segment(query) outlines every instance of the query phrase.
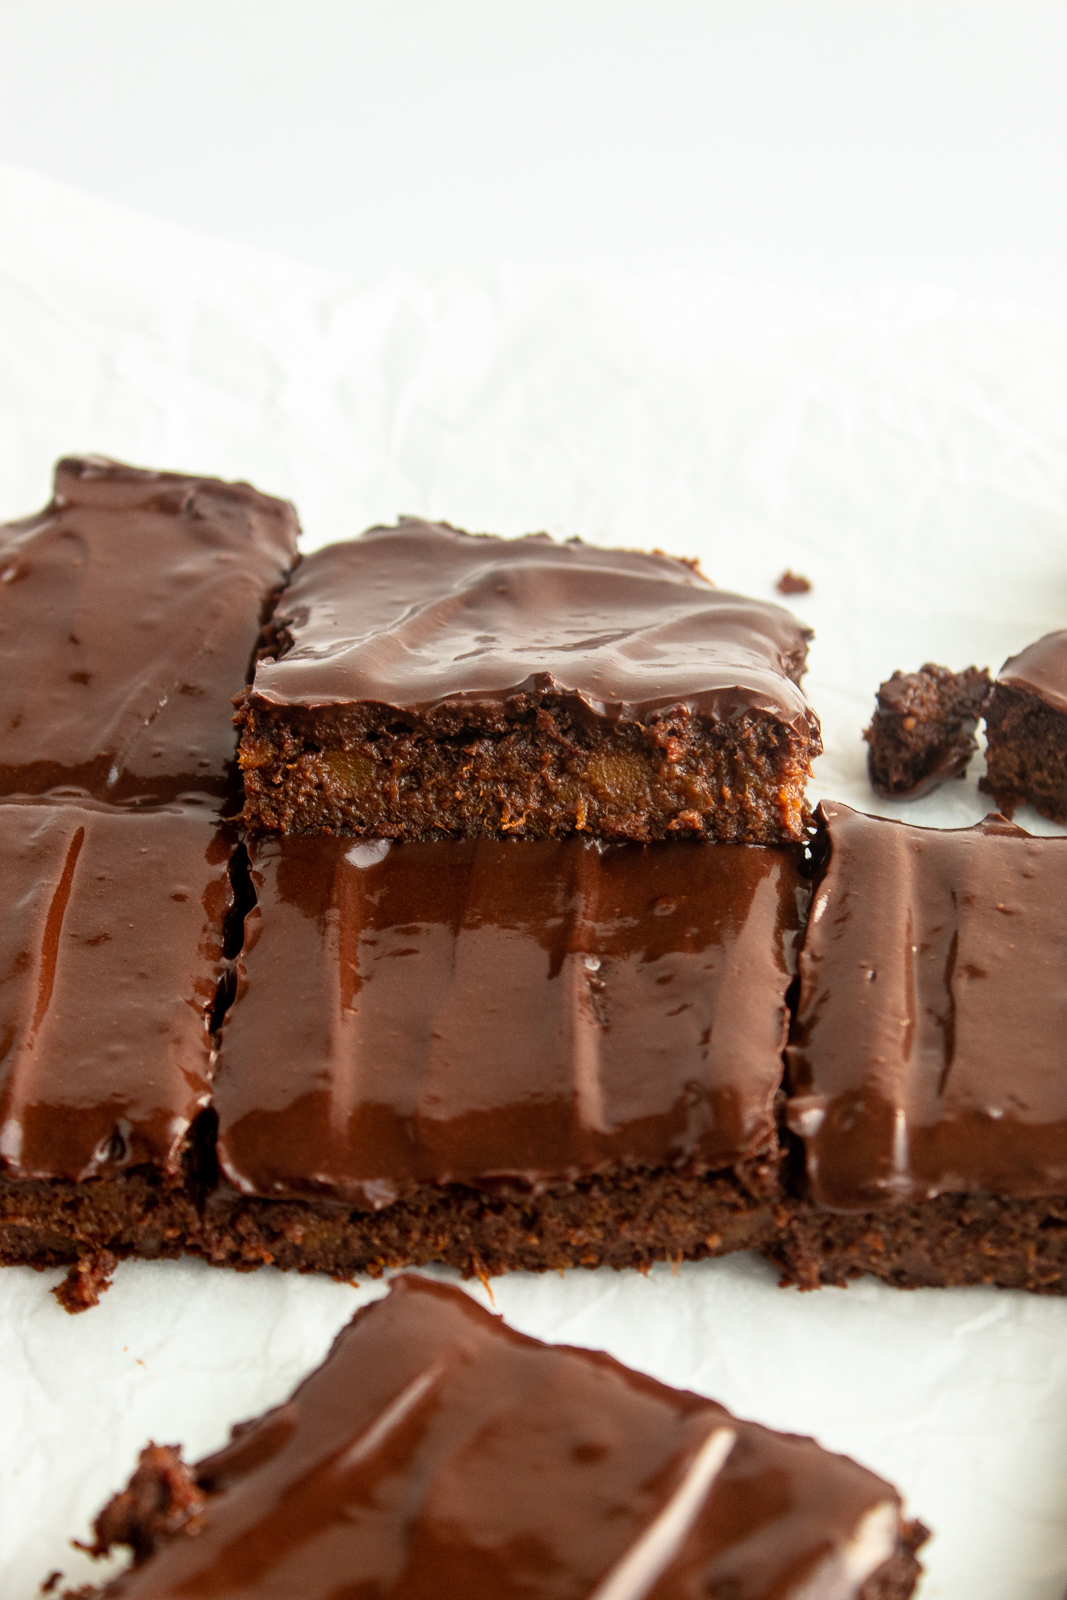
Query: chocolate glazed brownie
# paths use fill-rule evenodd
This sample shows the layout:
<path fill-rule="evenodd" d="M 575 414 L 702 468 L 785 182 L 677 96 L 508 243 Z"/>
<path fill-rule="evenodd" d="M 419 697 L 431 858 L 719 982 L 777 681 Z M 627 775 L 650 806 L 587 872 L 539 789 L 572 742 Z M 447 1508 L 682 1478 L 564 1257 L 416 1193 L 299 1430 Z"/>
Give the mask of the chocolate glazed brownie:
<path fill-rule="evenodd" d="M 200 1184 L 192 1142 L 194 1125 L 208 1102 L 215 1016 L 230 968 L 223 947 L 226 918 L 235 903 L 228 868 L 235 841 L 211 806 L 191 804 L 123 811 L 100 803 L 0 803 L 0 876 L 6 889 L 0 923 L 0 1263 L 72 1267 L 59 1298 L 73 1311 L 94 1303 L 119 1255 L 175 1256 L 197 1232 Z"/>
<path fill-rule="evenodd" d="M 169 1600 L 195 1595 L 318 1600 L 324 1595 L 406 1600 L 888 1600 L 910 1597 L 921 1570 L 915 1553 L 927 1535 L 921 1524 L 902 1520 L 900 1496 L 885 1480 L 814 1442 L 739 1420 L 713 1401 L 660 1384 L 595 1351 L 547 1345 L 515 1332 L 456 1289 L 409 1277 L 395 1282 L 387 1298 L 359 1312 L 320 1367 L 282 1405 L 235 1430 L 230 1445 L 187 1469 L 175 1448 L 150 1446 L 128 1487 L 97 1518 L 95 1552 L 129 1544 L 135 1564 L 98 1591 L 81 1591 L 82 1600 Z"/>
<path fill-rule="evenodd" d="M 1061 824 L 1067 821 L 1067 629 L 1043 637 L 1006 662 L 998 675 L 985 715 L 987 738 L 987 773 L 980 781 L 980 788 L 992 794 L 1001 810 L 1010 817 L 1018 805 L 1029 801 L 1038 812 Z"/>
<path fill-rule="evenodd" d="M 796 847 L 601 844 L 593 840 L 378 842 L 320 838 L 252 839 L 249 849 L 256 893 L 212 1089 L 221 1180 L 206 1202 L 200 1248 L 214 1261 L 246 1267 L 266 1262 L 345 1275 L 437 1259 L 479 1274 L 607 1263 L 620 1267 L 749 1247 L 767 1237 L 781 1192 L 775 1116 L 793 955 L 807 896 Z"/>
<path fill-rule="evenodd" d="M 544 535 L 507 541 L 410 520 L 316 552 L 304 562 L 279 600 L 255 677 L 238 710 L 246 821 L 251 829 L 415 839 L 483 835 L 539 837 L 577 832 L 638 842 L 670 837 L 773 843 L 805 838 L 805 782 L 821 746 L 818 721 L 798 687 L 810 635 L 782 608 L 717 591 L 690 564 L 659 555 L 554 543 Z"/>
<path fill-rule="evenodd" d="M 0 794 L 41 794 L 61 787 L 114 803 L 168 801 L 190 790 L 236 798 L 235 741 L 230 719 L 232 698 L 247 682 L 265 608 L 296 561 L 297 518 L 291 506 L 242 484 L 138 469 L 93 457 L 59 461 L 52 503 L 37 515 L 0 529 Z"/>
<path fill-rule="evenodd" d="M 871 817 L 825 801 L 819 810 L 824 868 L 812 905 L 800 961 L 800 997 L 790 1043 L 788 1125 L 803 1148 L 808 1198 L 791 1206 L 792 1222 L 769 1250 L 793 1280 L 809 1286 L 870 1272 L 899 1285 L 988 1283 L 1043 1292 L 1067 1293 L 1067 839 L 1032 837 L 997 815 L 965 831 L 925 829 Z"/>

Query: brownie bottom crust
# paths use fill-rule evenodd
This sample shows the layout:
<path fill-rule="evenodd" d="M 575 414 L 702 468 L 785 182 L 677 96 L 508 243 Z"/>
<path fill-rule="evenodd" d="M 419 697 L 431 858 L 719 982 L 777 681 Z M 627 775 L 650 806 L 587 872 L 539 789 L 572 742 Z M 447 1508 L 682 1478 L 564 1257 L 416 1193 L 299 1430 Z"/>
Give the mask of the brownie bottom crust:
<path fill-rule="evenodd" d="M 657 1261 L 695 1259 L 766 1246 L 774 1236 L 782 1198 L 777 1157 L 770 1156 L 697 1177 L 664 1170 L 623 1172 L 552 1185 L 539 1193 L 494 1191 L 459 1185 L 428 1186 L 378 1211 L 361 1210 L 331 1199 L 266 1199 L 243 1196 L 223 1188 L 206 1193 L 193 1179 L 170 1185 L 141 1172 L 82 1184 L 61 1181 L 0 1184 L 0 1264 L 71 1269 L 55 1293 L 67 1310 L 80 1311 L 96 1303 L 119 1259 L 194 1256 L 218 1266 L 249 1271 L 264 1265 L 346 1279 L 437 1262 L 483 1278 L 515 1270 L 544 1271 L 583 1266 L 645 1269 Z"/>
<path fill-rule="evenodd" d="M 987 773 L 979 780 L 979 788 L 992 795 L 1001 811 L 1010 818 L 1017 806 L 1028 801 L 1041 814 L 1060 824 L 1067 822 L 1067 715 L 1050 707 L 1038 697 L 997 684 L 985 712 L 987 739 Z"/>
<path fill-rule="evenodd" d="M 348 1279 L 437 1262 L 470 1277 L 583 1267 L 645 1270 L 658 1261 L 696 1260 L 746 1250 L 758 1250 L 782 1273 L 782 1282 L 804 1289 L 841 1284 L 868 1272 L 899 1288 L 985 1284 L 1046 1294 L 1067 1294 L 1067 1196 L 1023 1200 L 981 1195 L 949 1195 L 888 1211 L 835 1213 L 784 1193 L 778 1161 L 770 1156 L 697 1177 L 662 1170 L 615 1173 L 550 1186 L 538 1193 L 483 1189 L 458 1184 L 427 1187 L 376 1212 L 328 1199 L 268 1199 L 243 1196 L 223 1187 L 206 1193 L 198 1181 L 168 1182 L 144 1171 L 85 1182 L 0 1182 L 0 1264 L 70 1269 L 54 1293 L 69 1312 L 95 1306 L 119 1260 L 197 1257 L 212 1265 L 245 1271 L 265 1266 Z"/>
<path fill-rule="evenodd" d="M 61 1304 L 72 1313 L 96 1305 L 119 1259 L 134 1256 L 145 1259 L 176 1258 L 200 1232 L 199 1185 L 188 1176 L 170 1180 L 150 1171 L 131 1169 L 115 1178 L 99 1178 L 80 1183 L 68 1180 L 32 1181 L 0 1180 L 0 1265 L 24 1265 L 39 1270 L 67 1266 L 68 1276 L 55 1292 Z"/>
<path fill-rule="evenodd" d="M 331 833 L 404 839 L 477 836 L 548 837 L 583 831 L 609 839 L 640 842 L 689 836 L 725 842 L 782 843 L 804 839 L 808 820 L 804 789 L 821 743 L 813 729 L 804 734 L 764 712 L 707 724 L 681 710 L 645 723 L 588 723 L 554 700 L 540 699 L 490 721 L 458 723 L 455 713 L 428 714 L 407 724 L 383 725 L 356 711 L 337 709 L 271 711 L 247 699 L 236 719 L 243 727 L 239 754 L 247 793 L 243 819 L 251 829 L 289 833 Z"/>
<path fill-rule="evenodd" d="M 867 1272 L 899 1288 L 983 1284 L 1047 1294 L 1067 1294 L 1067 1197 L 1015 1199 L 981 1195 L 942 1195 L 934 1199 L 878 1212 L 840 1213 L 821 1210 L 804 1201 L 792 1201 L 778 1211 L 779 1227 L 764 1252 L 782 1271 L 784 1283 L 807 1289 L 842 1284 Z"/>
<path fill-rule="evenodd" d="M 762 1246 L 772 1237 L 781 1196 L 775 1159 L 748 1162 L 728 1171 L 690 1177 L 667 1171 L 615 1173 L 552 1186 L 539 1193 L 506 1193 L 454 1184 L 427 1187 L 374 1213 L 329 1202 L 260 1199 L 217 1193 L 206 1203 L 194 1252 L 216 1265 L 248 1269 L 264 1264 L 347 1277 L 436 1262 L 457 1268 L 466 1276 L 492 1277 L 513 1270 L 540 1271 L 580 1267 L 646 1268 L 656 1261 L 694 1259 Z"/>

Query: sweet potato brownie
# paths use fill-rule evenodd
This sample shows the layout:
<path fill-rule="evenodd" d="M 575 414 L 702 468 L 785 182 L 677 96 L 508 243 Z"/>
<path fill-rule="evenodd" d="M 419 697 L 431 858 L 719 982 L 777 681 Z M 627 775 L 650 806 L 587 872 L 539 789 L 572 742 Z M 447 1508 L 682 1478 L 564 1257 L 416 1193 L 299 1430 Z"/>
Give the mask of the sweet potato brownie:
<path fill-rule="evenodd" d="M 871 1472 L 807 1439 L 739 1420 L 713 1400 L 663 1385 L 596 1351 L 545 1344 L 517 1333 L 457 1289 L 408 1276 L 395 1281 L 387 1298 L 357 1313 L 324 1362 L 283 1404 L 236 1429 L 228 1446 L 187 1469 L 175 1447 L 149 1446 L 130 1484 L 97 1518 L 95 1551 L 128 1544 L 135 1563 L 98 1592 L 110 1600 L 173 1600 L 194 1594 L 318 1600 L 324 1595 L 412 1600 L 646 1600 L 907 1600 L 921 1571 L 915 1552 L 928 1534 L 921 1524 L 903 1521 L 899 1493 Z"/>
<path fill-rule="evenodd" d="M 506 540 L 412 520 L 313 553 L 281 595 L 253 681 L 238 709 L 247 824 L 253 829 L 419 839 L 445 836 L 589 834 L 639 842 L 674 836 L 769 843 L 803 839 L 807 820 L 804 793 L 811 760 L 821 749 L 818 722 L 798 686 L 810 635 L 782 608 L 718 591 L 686 561 L 534 537 Z"/>
<path fill-rule="evenodd" d="M 775 1115 L 793 955 L 806 897 L 797 847 L 603 844 L 589 839 L 404 842 L 266 836 L 249 845 L 258 904 L 248 921 L 235 1001 L 225 1020 L 213 1091 L 222 1182 L 206 1203 L 202 1247 L 212 1260 L 244 1266 L 265 1262 L 348 1274 L 437 1259 L 482 1274 L 573 1265 L 632 1265 L 749 1247 L 766 1236 L 780 1191 Z"/>
<path fill-rule="evenodd" d="M 188 1151 L 191 1128 L 209 1099 L 213 1013 L 228 966 L 223 950 L 224 922 L 234 899 L 227 868 L 233 844 L 212 807 L 189 805 L 127 811 L 97 803 L 8 802 L 0 805 L 0 874 L 5 890 L 0 944 L 0 1263 L 73 1266 L 63 1297 L 71 1310 L 94 1302 L 118 1255 L 176 1255 L 197 1227 L 196 1194 Z"/>
<path fill-rule="evenodd" d="M 114 802 L 171 800 L 187 790 L 237 796 L 231 699 L 247 682 L 266 604 L 282 584 L 296 557 L 297 518 L 288 503 L 259 494 L 248 485 L 135 469 L 93 457 L 59 462 L 53 501 L 41 514 L 0 529 L 0 794 L 43 793 L 62 786 Z"/>
<path fill-rule="evenodd" d="M 1067 629 L 1047 635 L 1006 661 L 998 675 L 985 714 L 987 738 L 987 773 L 980 781 L 980 787 L 993 795 L 1002 811 L 1010 817 L 1018 805 L 1028 801 L 1041 814 L 1062 824 L 1067 821 Z"/>
<path fill-rule="evenodd" d="M 1060 1293 L 1067 1291 L 1067 839 L 1032 837 L 997 815 L 964 831 L 915 828 L 823 802 L 819 812 L 825 861 L 801 952 L 799 1004 L 789 1047 L 788 1127 L 803 1145 L 808 1197 L 793 1207 L 791 1228 L 771 1250 L 797 1282 L 836 1282 L 864 1270 L 901 1285 L 983 1282 Z"/>
<path fill-rule="evenodd" d="M 917 799 L 951 778 L 962 778 L 978 745 L 973 733 L 991 687 L 988 670 L 970 667 L 957 674 L 935 663 L 928 663 L 911 675 L 897 671 L 878 688 L 876 709 L 870 727 L 863 733 L 868 745 L 868 770 L 872 787 L 887 798 Z"/>

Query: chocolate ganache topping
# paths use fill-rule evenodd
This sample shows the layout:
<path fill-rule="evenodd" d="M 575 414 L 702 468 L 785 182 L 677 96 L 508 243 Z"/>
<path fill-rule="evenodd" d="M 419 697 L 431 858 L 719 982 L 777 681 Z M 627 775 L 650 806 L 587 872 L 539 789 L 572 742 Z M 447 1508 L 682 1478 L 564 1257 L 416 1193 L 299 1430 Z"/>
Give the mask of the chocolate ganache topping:
<path fill-rule="evenodd" d="M 811 1194 L 827 1208 L 864 1210 L 958 1191 L 1028 1198 L 1067 1192 L 1067 839 L 1033 837 L 996 815 L 965 831 L 926 829 L 864 815 L 825 801 L 818 810 L 828 860 L 812 906 L 801 955 L 799 1008 L 789 1050 L 789 1128 L 804 1141 Z"/>
<path fill-rule="evenodd" d="M 683 1600 L 698 1596 L 729 1596 L 731 1600 L 799 1600 L 816 1595 L 855 1600 L 864 1584 L 899 1548 L 900 1500 L 890 1485 L 848 1459 L 822 1451 L 811 1439 L 779 1434 L 737 1419 L 717 1403 L 646 1378 L 599 1352 L 546 1345 L 512 1330 L 457 1289 L 409 1276 L 395 1281 L 387 1298 L 361 1311 L 339 1337 L 326 1361 L 284 1404 L 237 1431 L 232 1443 L 193 1469 L 206 1499 L 186 1528 L 162 1540 L 104 1592 L 116 1600 L 337 1599 L 369 1596 L 407 1600 Z"/>
<path fill-rule="evenodd" d="M 572 695 L 594 717 L 636 721 L 676 705 L 709 719 L 726 719 L 758 709 L 808 733 L 819 725 L 798 686 L 811 634 L 781 607 L 718 591 L 687 563 L 666 556 L 597 548 L 576 540 L 558 545 L 544 535 L 507 540 L 411 519 L 317 551 L 302 564 L 281 599 L 273 624 L 279 652 L 257 666 L 251 700 L 265 706 L 317 707 L 366 702 L 422 712 L 452 702 L 470 706 L 502 703 L 526 692 Z"/>
<path fill-rule="evenodd" d="M 188 790 L 226 795 L 234 783 L 235 740 L 231 700 L 247 682 L 265 604 L 295 562 L 298 526 L 292 507 L 242 484 L 134 469 L 109 461 L 85 458 L 62 460 L 56 468 L 54 501 L 38 515 L 0 529 L 0 793 L 40 793 L 71 786 L 111 802 L 135 799 L 169 800 Z"/>
<path fill-rule="evenodd" d="M 996 684 L 1037 696 L 1056 711 L 1067 713 L 1067 630 L 1061 630 L 1042 637 L 1005 662 L 997 677 Z"/>
<path fill-rule="evenodd" d="M 227 1016 L 215 1085 L 221 1167 L 238 1190 L 266 1196 L 335 1192 L 358 1204 L 381 1207 L 424 1183 L 512 1178 L 535 1184 L 626 1166 L 719 1168 L 774 1146 L 773 1100 L 780 1081 L 787 990 L 805 899 L 796 847 L 658 845 L 604 846 L 582 838 L 539 841 L 460 840 L 404 844 L 336 838 L 265 838 L 249 843 L 258 907 L 248 920 L 236 1002 Z"/>
<path fill-rule="evenodd" d="M 223 920 L 233 900 L 227 868 L 232 846 L 212 807 L 191 805 L 126 812 L 94 803 L 7 802 L 0 806 L 0 871 L 7 894 L 0 927 L 0 1173 L 12 1179 L 87 1179 L 145 1163 L 171 1175 L 177 1171 L 182 1142 L 194 1116 L 207 1102 L 212 1050 L 208 1019 L 223 969 Z"/>

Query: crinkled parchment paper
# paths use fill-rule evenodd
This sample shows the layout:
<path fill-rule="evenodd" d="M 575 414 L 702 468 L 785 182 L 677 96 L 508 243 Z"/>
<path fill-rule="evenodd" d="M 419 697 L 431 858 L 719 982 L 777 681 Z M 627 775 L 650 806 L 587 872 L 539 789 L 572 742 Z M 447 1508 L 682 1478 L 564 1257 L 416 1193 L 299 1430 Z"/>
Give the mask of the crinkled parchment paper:
<path fill-rule="evenodd" d="M 1011 304 L 968 303 L 948 292 L 889 285 L 853 297 L 790 293 L 681 276 L 644 281 L 468 269 L 431 277 L 396 275 L 355 285 L 207 241 L 26 175 L 0 169 L 0 515 L 26 514 L 47 500 L 52 459 L 68 451 L 98 451 L 145 464 L 240 476 L 297 501 L 310 547 L 408 512 L 511 535 L 535 529 L 698 556 L 716 582 L 768 598 L 786 566 L 813 582 L 794 608 L 818 630 L 807 685 L 827 737 L 813 792 L 935 825 L 966 825 L 986 812 L 972 776 L 910 807 L 877 805 L 866 784 L 861 733 L 880 679 L 926 660 L 997 667 L 1009 652 L 1067 619 L 1067 326 Z M 1067 1577 L 1067 1302 L 979 1289 L 898 1293 L 870 1281 L 805 1295 L 779 1289 L 765 1264 L 743 1257 L 639 1275 L 604 1272 L 494 1280 L 495 1305 L 519 1327 L 546 1338 L 602 1347 L 660 1378 L 716 1396 L 747 1417 L 814 1435 L 888 1475 L 933 1527 L 924 1600 L 1060 1600 Z M 82 1581 L 91 1567 L 65 1543 L 127 1474 L 145 1440 L 183 1441 L 194 1456 L 222 1443 L 231 1424 L 282 1398 L 376 1286 L 356 1288 L 266 1271 L 239 1277 L 192 1264 L 124 1264 L 98 1310 L 70 1319 L 47 1291 L 59 1274 L 0 1271 L 0 1594 L 28 1600 L 53 1566 Z"/>

